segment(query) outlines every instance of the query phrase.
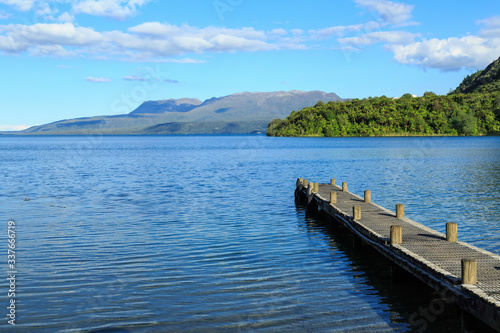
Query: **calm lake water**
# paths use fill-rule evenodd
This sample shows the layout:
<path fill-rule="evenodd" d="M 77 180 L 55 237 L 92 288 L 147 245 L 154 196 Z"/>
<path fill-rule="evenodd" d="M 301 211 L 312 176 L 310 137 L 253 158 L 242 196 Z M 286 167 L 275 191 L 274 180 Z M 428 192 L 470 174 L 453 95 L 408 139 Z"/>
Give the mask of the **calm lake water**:
<path fill-rule="evenodd" d="M 380 256 L 368 248 L 355 245 L 351 236 L 339 226 L 328 226 L 320 216 L 307 216 L 302 207 L 295 207 L 293 193 L 297 176 L 324 183 L 335 177 L 338 183 L 346 181 L 351 192 L 361 195 L 365 189 L 371 189 L 373 201 L 392 210 L 396 203 L 405 203 L 406 216 L 444 233 L 445 222 L 458 222 L 460 239 L 500 255 L 500 138 L 271 138 L 255 135 L 248 136 L 4 137 L 0 137 L 0 226 L 3 230 L 3 291 L 0 295 L 3 310 L 0 332 L 225 332 L 246 331 L 403 332 L 412 331 L 441 332 L 459 330 L 460 314 L 456 307 L 443 302 L 440 295 L 410 278 L 403 282 L 393 280 L 390 265 Z M 8 325 L 7 232 L 9 219 L 16 223 L 16 327 Z"/>

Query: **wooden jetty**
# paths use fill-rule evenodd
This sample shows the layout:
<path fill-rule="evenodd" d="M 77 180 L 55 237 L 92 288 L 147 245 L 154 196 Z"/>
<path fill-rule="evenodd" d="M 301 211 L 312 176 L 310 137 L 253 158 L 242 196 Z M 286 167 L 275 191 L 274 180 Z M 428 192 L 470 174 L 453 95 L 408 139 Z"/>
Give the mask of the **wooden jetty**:
<path fill-rule="evenodd" d="M 341 187 L 335 184 L 335 179 L 331 179 L 330 184 L 313 183 L 299 177 L 295 194 L 296 201 L 306 205 L 308 210 L 322 209 L 387 258 L 425 283 L 456 303 L 464 310 L 500 332 L 500 256 L 463 242 L 459 241 L 457 223 L 446 223 L 446 235 L 404 217 L 404 205 L 396 204 L 396 213 L 371 202 L 371 191 L 365 191 L 363 198 L 349 192 L 345 181 Z"/>

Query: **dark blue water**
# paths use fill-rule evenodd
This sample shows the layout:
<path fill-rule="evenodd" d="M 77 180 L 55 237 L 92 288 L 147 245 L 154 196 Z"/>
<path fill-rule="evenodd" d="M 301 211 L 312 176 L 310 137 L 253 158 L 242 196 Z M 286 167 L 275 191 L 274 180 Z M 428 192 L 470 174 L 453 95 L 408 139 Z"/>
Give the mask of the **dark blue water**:
<path fill-rule="evenodd" d="M 0 295 L 3 311 L 0 331 L 11 332 L 209 332 L 260 331 L 395 332 L 420 331 L 441 332 L 459 327 L 459 311 L 452 304 L 436 311 L 440 295 L 411 280 L 404 284 L 393 281 L 390 265 L 370 249 L 353 245 L 353 238 L 339 227 L 327 225 L 319 216 L 306 216 L 303 209 L 294 205 L 293 193 L 297 176 L 324 183 L 335 177 L 338 183 L 346 181 L 351 192 L 362 194 L 365 189 L 371 189 L 373 201 L 390 209 L 397 203 L 404 203 L 407 217 L 443 232 L 446 222 L 458 222 L 460 239 L 500 255 L 500 138 L 271 138 L 256 136 L 0 137 L 0 227 L 4 235 L 3 290 Z M 7 224 L 10 219 L 16 222 L 16 327 L 8 325 Z M 434 310 L 424 321 L 421 309 Z"/>

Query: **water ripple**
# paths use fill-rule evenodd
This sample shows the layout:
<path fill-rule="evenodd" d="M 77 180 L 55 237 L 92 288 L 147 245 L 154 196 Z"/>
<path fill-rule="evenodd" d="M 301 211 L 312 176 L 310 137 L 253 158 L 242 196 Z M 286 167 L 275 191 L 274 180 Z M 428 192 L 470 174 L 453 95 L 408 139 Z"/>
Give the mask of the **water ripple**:
<path fill-rule="evenodd" d="M 326 182 L 333 177 L 348 182 L 350 191 L 359 194 L 371 188 L 374 201 L 389 208 L 400 202 L 405 202 L 408 217 L 444 232 L 444 222 L 458 222 L 461 239 L 500 254 L 500 138 L 348 138 L 316 139 L 270 138 L 262 136 L 207 137 L 201 136 L 173 137 L 122 137 L 0 138 L 0 161 L 2 186 L 0 204 L 7 218 L 17 221 L 17 299 L 18 332 L 223 332 L 254 331 L 403 332 L 420 329 L 410 316 L 440 296 L 415 281 L 410 282 L 411 288 L 391 282 L 390 265 L 377 254 L 354 245 L 350 235 L 295 207 L 293 193 L 296 176 Z M 456 328 L 460 319 L 452 305 L 437 320 L 428 324 L 427 332 L 441 332 Z M 8 331 L 7 323 L 0 321 L 0 331 Z M 7 304 L 6 294 L 0 296 L 1 304 Z"/>

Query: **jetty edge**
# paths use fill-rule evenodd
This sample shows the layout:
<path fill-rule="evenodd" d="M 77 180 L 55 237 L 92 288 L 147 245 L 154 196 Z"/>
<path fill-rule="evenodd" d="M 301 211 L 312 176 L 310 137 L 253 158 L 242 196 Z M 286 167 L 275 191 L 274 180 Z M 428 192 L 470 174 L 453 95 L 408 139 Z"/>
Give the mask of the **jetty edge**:
<path fill-rule="evenodd" d="M 466 312 L 500 333 L 500 256 L 458 240 L 458 224 L 451 222 L 446 223 L 446 235 L 405 217 L 403 204 L 396 204 L 396 212 L 391 211 L 372 202 L 372 195 L 370 190 L 365 191 L 363 198 L 348 191 L 346 181 L 339 187 L 332 178 L 329 184 L 319 184 L 299 177 L 296 182 L 295 202 L 306 207 L 307 211 L 317 212 L 320 208 L 332 218 L 340 223 L 392 262 L 419 279 L 458 305 Z"/>

